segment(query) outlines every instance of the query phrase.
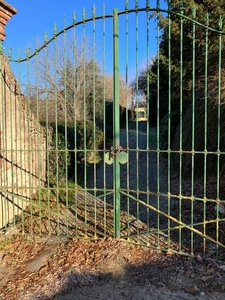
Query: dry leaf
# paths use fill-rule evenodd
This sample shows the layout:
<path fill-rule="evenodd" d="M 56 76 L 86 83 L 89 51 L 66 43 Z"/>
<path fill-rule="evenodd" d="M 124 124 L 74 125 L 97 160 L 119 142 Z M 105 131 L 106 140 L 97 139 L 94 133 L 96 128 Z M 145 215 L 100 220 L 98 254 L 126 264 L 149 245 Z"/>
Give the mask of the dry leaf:
<path fill-rule="evenodd" d="M 201 280 L 205 282 L 209 282 L 213 280 L 214 276 L 204 276 L 200 278 L 202 279 Z"/>
<path fill-rule="evenodd" d="M 210 268 L 212 269 L 207 270 L 206 274 L 209 275 L 213 275 L 217 272 L 216 271 L 214 268 Z"/>
<path fill-rule="evenodd" d="M 188 286 L 184 287 L 185 291 L 191 294 L 195 293 L 198 289 L 197 287 L 193 285 L 194 286 Z"/>
<path fill-rule="evenodd" d="M 87 261 L 89 257 L 89 253 L 87 252 L 84 253 L 85 261 Z"/>
<path fill-rule="evenodd" d="M 198 253 L 197 257 L 197 261 L 202 262 L 202 258 Z"/>
<path fill-rule="evenodd" d="M 167 251 L 166 254 L 168 256 L 173 256 L 174 254 L 175 253 L 171 251 Z"/>

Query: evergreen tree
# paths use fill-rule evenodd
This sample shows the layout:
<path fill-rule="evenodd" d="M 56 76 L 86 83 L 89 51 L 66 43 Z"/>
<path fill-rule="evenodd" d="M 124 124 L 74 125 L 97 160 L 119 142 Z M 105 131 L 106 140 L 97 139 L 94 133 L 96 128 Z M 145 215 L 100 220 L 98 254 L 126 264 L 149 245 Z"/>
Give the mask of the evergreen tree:
<path fill-rule="evenodd" d="M 183 150 L 190 151 L 194 148 L 196 152 L 201 150 L 202 154 L 195 155 L 195 174 L 204 175 L 205 165 L 210 175 L 217 174 L 217 155 L 204 155 L 204 151 L 216 152 L 219 145 L 221 152 L 225 147 L 225 135 L 217 129 L 225 127 L 225 72 L 223 51 L 225 39 L 224 33 L 220 35 L 218 31 L 225 32 L 225 22 L 221 22 L 225 15 L 224 1 L 218 0 L 214 1 L 206 0 L 173 0 L 167 2 L 171 12 L 166 18 L 158 14 L 158 23 L 163 32 L 160 38 L 159 50 L 151 66 L 147 66 L 147 70 L 142 70 L 139 77 L 139 90 L 147 94 L 147 82 L 149 82 L 149 89 L 150 115 L 155 115 L 152 125 L 156 125 L 158 112 L 161 125 L 161 148 L 168 149 L 168 127 L 170 123 L 170 149 L 179 150 L 181 146 Z M 187 153 L 182 155 L 182 165 L 183 175 L 191 174 L 192 162 L 192 154 Z M 225 169 L 225 157 L 220 155 L 220 175 Z M 174 167 L 179 163 L 178 157 L 174 153 Z M 171 99 L 171 110 L 169 113 L 169 99 Z M 218 61 L 221 56 L 221 63 Z"/>
<path fill-rule="evenodd" d="M 195 20 L 203 25 L 218 29 L 224 29 L 224 25 L 219 24 L 219 18 L 225 16 L 225 9 L 223 1 L 195 0 L 187 1 L 173 0 L 167 1 L 169 9 L 174 12 L 166 17 L 159 15 L 158 18 L 159 26 L 164 31 L 160 39 L 159 51 L 151 66 L 147 68 L 149 70 L 142 70 L 139 77 L 139 90 L 147 94 L 147 82 L 149 82 L 150 102 L 150 107 L 156 116 L 157 114 L 157 94 L 160 102 L 159 111 L 160 121 L 167 121 L 169 96 L 171 96 L 172 114 L 171 116 L 172 126 L 175 130 L 179 122 L 180 99 L 182 95 L 182 107 L 184 113 L 189 106 L 192 98 L 193 84 L 196 94 L 204 94 L 205 61 L 207 61 L 207 69 L 208 83 L 211 79 L 215 85 L 215 80 L 218 76 L 219 34 L 210 30 L 206 31 L 205 27 L 198 24 L 194 24 L 191 20 Z M 194 62 L 195 82 L 193 83 L 193 60 Z M 156 117 L 153 121 L 152 125 L 156 125 Z M 180 16 L 184 14 L 187 18 Z M 209 53 L 206 57 L 206 51 Z M 157 70 L 159 70 L 159 78 L 158 75 Z M 181 68 L 181 61 L 182 63 L 182 71 Z"/>

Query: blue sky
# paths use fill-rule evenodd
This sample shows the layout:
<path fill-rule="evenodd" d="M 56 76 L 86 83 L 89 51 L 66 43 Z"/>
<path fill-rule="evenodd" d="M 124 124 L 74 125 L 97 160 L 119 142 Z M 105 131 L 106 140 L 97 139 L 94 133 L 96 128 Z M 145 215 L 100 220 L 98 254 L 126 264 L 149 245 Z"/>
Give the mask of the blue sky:
<path fill-rule="evenodd" d="M 43 40 L 44 34 L 46 31 L 50 39 L 53 35 L 53 30 L 54 24 L 57 24 L 58 31 L 62 30 L 64 25 L 64 19 L 66 19 L 67 26 L 72 24 L 72 16 L 75 11 L 77 16 L 77 21 L 81 20 L 83 8 L 85 7 L 87 17 L 91 17 L 92 10 L 91 9 L 95 3 L 97 10 L 96 15 L 102 15 L 103 4 L 103 0 L 34 0 L 30 1 L 26 0 L 7 0 L 7 2 L 18 10 L 18 14 L 13 16 L 11 20 L 8 22 L 5 30 L 7 35 L 4 44 L 5 54 L 11 46 L 13 50 L 13 58 L 17 58 L 18 48 L 19 48 L 23 56 L 26 52 L 26 47 L 29 46 L 34 50 L 36 43 L 36 39 Z M 135 69 L 137 58 L 139 67 L 145 63 L 147 53 L 146 48 L 146 13 L 140 13 L 138 21 L 138 41 L 139 45 L 138 50 L 138 58 L 135 52 L 135 41 L 136 37 L 135 28 L 135 14 L 129 15 L 129 62 L 131 69 Z M 105 5 L 106 13 L 111 14 L 116 6 L 120 10 L 124 10 L 126 0 L 106 0 Z M 153 57 L 156 52 L 156 23 L 152 21 L 151 23 L 149 53 L 149 57 Z M 121 16 L 120 25 L 121 26 L 120 33 L 121 44 L 120 47 L 121 69 L 124 72 L 124 67 L 123 65 L 125 52 L 124 45 L 125 33 L 124 21 Z M 147 1 L 143 0 L 139 0 L 139 7 L 145 7 Z M 129 0 L 129 7 L 134 8 L 135 4 L 135 0 Z M 111 32 L 111 28 L 110 25 L 107 33 L 110 38 Z M 152 7 L 155 7 L 156 2 L 150 1 Z M 99 37 L 97 32 L 97 39 L 101 37 L 100 28 Z M 110 40 L 107 46 L 111 47 Z"/>

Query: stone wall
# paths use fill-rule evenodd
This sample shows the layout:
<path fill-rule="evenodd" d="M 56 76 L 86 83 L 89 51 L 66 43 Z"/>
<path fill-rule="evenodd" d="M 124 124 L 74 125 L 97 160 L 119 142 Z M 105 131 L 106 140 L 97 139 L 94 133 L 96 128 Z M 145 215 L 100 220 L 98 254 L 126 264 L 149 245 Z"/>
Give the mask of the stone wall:
<path fill-rule="evenodd" d="M 26 99 L 22 94 L 14 75 L 5 56 L 0 56 L 0 146 L 0 228 L 15 220 L 17 216 L 21 214 L 21 210 L 25 209 L 30 201 L 36 197 L 39 188 L 44 186 L 46 174 L 46 142 L 44 129 L 36 119 L 29 109 Z"/>

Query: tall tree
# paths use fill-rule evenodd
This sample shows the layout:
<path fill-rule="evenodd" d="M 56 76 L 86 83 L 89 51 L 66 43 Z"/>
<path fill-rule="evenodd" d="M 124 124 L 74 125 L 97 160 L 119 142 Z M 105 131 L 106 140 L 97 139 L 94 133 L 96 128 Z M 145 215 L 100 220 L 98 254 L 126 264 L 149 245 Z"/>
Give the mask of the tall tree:
<path fill-rule="evenodd" d="M 172 107 L 172 122 L 175 128 L 179 121 L 177 117 L 180 107 L 180 98 L 182 92 L 183 110 L 184 112 L 189 105 L 194 84 L 195 86 L 195 92 L 200 94 L 204 93 L 204 77 L 206 70 L 206 61 L 207 63 L 207 72 L 208 82 L 212 81 L 215 85 L 215 79 L 218 75 L 219 35 L 211 30 L 207 31 L 205 27 L 193 23 L 190 19 L 194 19 L 203 25 L 212 27 L 216 29 L 224 29 L 224 24 L 220 23 L 220 17 L 225 15 L 224 1 L 219 0 L 215 1 L 205 0 L 186 0 L 182 1 L 178 0 L 166 1 L 173 12 L 165 17 L 158 15 L 158 23 L 163 32 L 160 38 L 159 52 L 153 61 L 152 65 L 141 71 L 139 77 L 139 84 L 138 89 L 146 94 L 147 92 L 147 81 L 149 84 L 150 107 L 154 111 L 156 116 L 157 108 L 157 97 L 159 97 L 160 121 L 168 115 L 168 99 L 171 95 Z M 193 72 L 195 72 L 195 81 L 193 84 Z M 182 14 L 188 18 L 181 17 Z M 195 65 L 193 71 L 193 60 Z M 153 125 L 156 125 L 156 119 Z"/>
<path fill-rule="evenodd" d="M 37 112 L 37 108 L 39 108 L 39 116 L 44 122 L 47 117 L 49 122 L 53 122 L 57 118 L 59 122 L 64 121 L 65 117 L 69 121 L 73 121 L 74 119 L 81 120 L 85 118 L 88 120 L 95 118 L 98 120 L 103 118 L 104 82 L 104 77 L 100 65 L 93 55 L 93 47 L 85 40 L 75 42 L 72 38 L 68 40 L 66 50 L 62 40 L 57 41 L 55 45 L 50 45 L 38 54 L 35 59 L 31 64 L 34 75 L 33 80 L 27 87 L 27 92 L 31 101 L 31 106 L 33 110 Z"/>

